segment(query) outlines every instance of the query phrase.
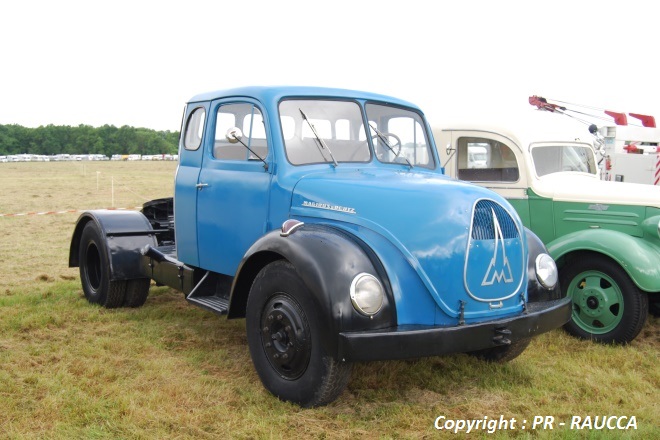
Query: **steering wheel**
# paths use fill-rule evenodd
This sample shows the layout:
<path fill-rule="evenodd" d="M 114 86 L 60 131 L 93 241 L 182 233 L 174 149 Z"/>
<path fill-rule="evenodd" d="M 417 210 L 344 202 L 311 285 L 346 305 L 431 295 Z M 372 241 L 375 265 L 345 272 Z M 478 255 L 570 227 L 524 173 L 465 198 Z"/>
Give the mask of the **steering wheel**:
<path fill-rule="evenodd" d="M 402 143 L 400 139 L 396 134 L 387 132 L 381 132 L 379 137 L 379 134 L 374 134 L 372 137 L 372 141 L 380 140 L 385 143 L 381 138 L 381 136 L 387 139 L 391 137 L 396 141 L 394 145 L 387 143 L 394 154 L 395 159 L 400 155 L 402 147 Z M 387 146 L 384 147 L 387 148 Z M 381 156 L 382 158 L 382 153 Z"/>
<path fill-rule="evenodd" d="M 357 161 L 358 158 L 363 156 L 365 151 L 368 158 L 370 155 L 369 147 L 367 141 L 365 140 L 364 142 L 360 142 L 358 148 L 354 148 L 352 152 L 350 154 L 348 160 L 348 162 L 352 162 Z"/>

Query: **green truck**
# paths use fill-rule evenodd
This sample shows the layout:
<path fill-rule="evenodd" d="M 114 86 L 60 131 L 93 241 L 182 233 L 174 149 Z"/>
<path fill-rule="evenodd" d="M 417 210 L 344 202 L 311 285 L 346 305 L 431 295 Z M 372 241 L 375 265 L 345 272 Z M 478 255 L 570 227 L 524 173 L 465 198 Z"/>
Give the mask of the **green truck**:
<path fill-rule="evenodd" d="M 606 343 L 628 343 L 638 335 L 647 319 L 649 309 L 657 312 L 660 299 L 660 186 L 606 181 L 601 180 L 593 147 L 572 137 L 559 135 L 529 137 L 497 128 L 473 125 L 438 127 L 433 129 L 439 154 L 448 175 L 486 187 L 505 197 L 517 210 L 524 224 L 540 237 L 559 266 L 561 289 L 573 300 L 572 320 L 564 326 L 568 332 L 579 337 Z"/>

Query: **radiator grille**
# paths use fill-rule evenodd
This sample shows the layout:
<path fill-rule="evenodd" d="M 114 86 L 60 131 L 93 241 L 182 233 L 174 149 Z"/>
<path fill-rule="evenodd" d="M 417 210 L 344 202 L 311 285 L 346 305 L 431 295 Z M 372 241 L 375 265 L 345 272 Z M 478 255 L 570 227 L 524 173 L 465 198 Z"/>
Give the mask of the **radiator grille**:
<path fill-rule="evenodd" d="M 474 240 L 491 240 L 495 239 L 495 223 L 493 220 L 493 213 L 495 214 L 501 230 L 503 239 L 517 238 L 519 233 L 514 221 L 508 213 L 502 206 L 491 200 L 481 200 L 476 203 L 473 215 L 472 233 L 471 238 Z"/>

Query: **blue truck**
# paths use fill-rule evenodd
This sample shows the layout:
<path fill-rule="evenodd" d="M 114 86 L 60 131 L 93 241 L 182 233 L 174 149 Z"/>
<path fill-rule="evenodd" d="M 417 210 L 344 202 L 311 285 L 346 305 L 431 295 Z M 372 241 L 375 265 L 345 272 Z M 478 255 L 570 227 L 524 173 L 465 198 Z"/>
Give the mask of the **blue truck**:
<path fill-rule="evenodd" d="M 266 389 L 279 398 L 308 408 L 335 401 L 347 384 L 353 362 L 424 357 L 466 352 L 488 361 L 507 361 L 521 354 L 534 336 L 562 326 L 570 319 L 571 304 L 558 287 L 556 265 L 537 236 L 525 228 L 510 203 L 492 191 L 444 176 L 428 123 L 420 109 L 411 103 L 383 95 L 348 90 L 302 87 L 248 87 L 195 95 L 187 104 L 183 116 L 174 197 L 146 202 L 141 212 L 100 210 L 84 212 L 75 225 L 68 264 L 78 268 L 86 300 L 104 307 L 138 307 L 146 302 L 151 281 L 180 290 L 189 303 L 232 319 L 245 317 L 248 344 L 255 369 Z"/>

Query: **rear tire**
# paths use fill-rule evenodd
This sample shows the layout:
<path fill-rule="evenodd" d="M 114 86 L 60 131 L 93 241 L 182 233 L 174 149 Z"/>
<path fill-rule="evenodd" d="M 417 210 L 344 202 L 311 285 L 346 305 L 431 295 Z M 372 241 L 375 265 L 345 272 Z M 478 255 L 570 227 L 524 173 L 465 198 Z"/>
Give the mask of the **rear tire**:
<path fill-rule="evenodd" d="M 99 227 L 94 221 L 90 221 L 84 227 L 81 236 L 79 251 L 79 264 L 81 283 L 85 296 L 90 303 L 95 303 L 107 308 L 117 308 L 123 305 L 125 297 L 126 281 L 110 281 L 110 268 L 105 241 Z"/>
<path fill-rule="evenodd" d="M 148 296 L 151 280 L 147 278 L 148 279 L 136 279 L 128 280 L 126 286 L 125 300 L 123 306 L 134 308 L 142 306 L 145 302 Z"/>
<path fill-rule="evenodd" d="M 323 340 L 324 325 L 309 291 L 289 261 L 279 260 L 264 267 L 255 278 L 248 297 L 246 319 L 247 337 L 253 364 L 265 388 L 280 399 L 298 404 L 304 407 L 313 407 L 328 404 L 337 398 L 345 388 L 350 377 L 351 364 L 335 360 Z"/>

